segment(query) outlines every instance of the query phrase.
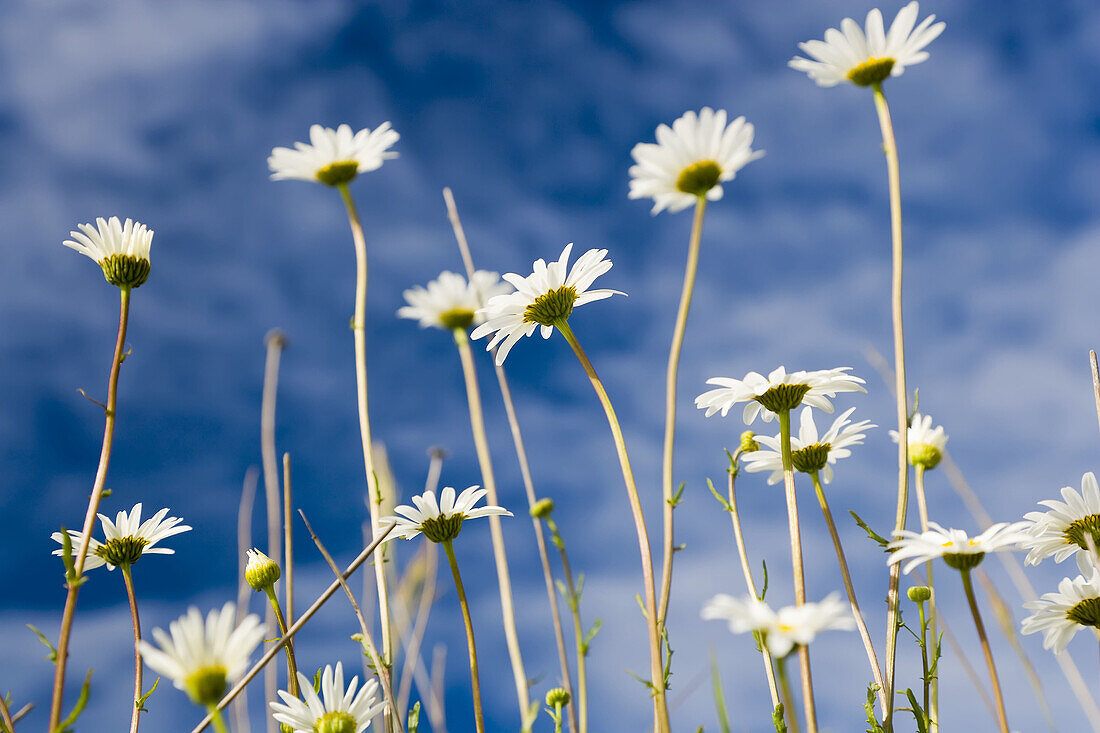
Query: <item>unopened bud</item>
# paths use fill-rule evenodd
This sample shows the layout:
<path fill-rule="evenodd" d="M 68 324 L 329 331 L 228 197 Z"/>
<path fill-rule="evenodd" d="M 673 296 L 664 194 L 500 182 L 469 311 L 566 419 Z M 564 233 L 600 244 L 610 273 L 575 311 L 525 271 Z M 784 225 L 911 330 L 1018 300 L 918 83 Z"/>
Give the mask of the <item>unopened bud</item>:
<path fill-rule="evenodd" d="M 740 447 L 743 452 L 752 452 L 760 450 L 759 444 L 755 439 L 755 432 L 748 430 L 742 433 L 740 437 Z"/>
<path fill-rule="evenodd" d="M 536 502 L 530 509 L 530 515 L 534 518 L 540 519 L 548 517 L 552 513 L 555 508 L 555 504 L 553 500 L 549 498 L 545 498 Z"/>
<path fill-rule="evenodd" d="M 571 698 L 569 693 L 563 688 L 555 688 L 548 691 L 545 699 L 546 705 L 550 707 L 555 707 L 567 705 L 570 701 Z"/>
<path fill-rule="evenodd" d="M 910 600 L 915 603 L 921 603 L 926 602 L 931 599 L 932 592 L 930 588 L 926 586 L 915 586 L 908 589 L 907 594 Z"/>
<path fill-rule="evenodd" d="M 256 548 L 247 551 L 248 559 L 245 570 L 245 580 L 255 591 L 268 590 L 281 578 L 281 569 L 277 563 Z"/>

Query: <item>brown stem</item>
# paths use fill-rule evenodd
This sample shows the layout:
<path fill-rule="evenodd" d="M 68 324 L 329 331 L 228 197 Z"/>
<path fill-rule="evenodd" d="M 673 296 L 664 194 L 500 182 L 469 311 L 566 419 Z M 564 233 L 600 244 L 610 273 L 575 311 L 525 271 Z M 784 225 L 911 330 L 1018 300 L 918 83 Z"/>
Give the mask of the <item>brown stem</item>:
<path fill-rule="evenodd" d="M 986 633 L 979 611 L 972 585 L 970 570 L 961 570 L 960 572 L 963 584 L 985 658 L 990 676 L 993 691 L 999 729 L 1003 733 L 1009 733 L 1002 694 L 997 673 Z"/>
<path fill-rule="evenodd" d="M 106 479 L 111 455 L 117 407 L 117 386 L 120 368 L 124 357 L 124 348 L 129 314 L 130 288 L 124 286 L 120 291 L 120 314 L 118 332 L 108 384 L 108 392 L 105 410 L 105 424 L 100 457 L 83 526 L 80 542 L 74 558 L 75 580 L 69 584 L 60 629 L 49 719 L 49 732 L 55 731 L 60 723 L 69 643 L 82 574 L 98 509 Z"/>
<path fill-rule="evenodd" d="M 131 612 L 134 640 L 135 671 L 134 676 L 134 701 L 130 729 L 130 733 L 137 733 L 139 724 L 140 706 L 139 702 L 143 694 L 143 663 L 139 648 L 139 643 L 141 639 L 140 620 L 132 578 L 130 565 L 118 566 L 122 573 Z"/>

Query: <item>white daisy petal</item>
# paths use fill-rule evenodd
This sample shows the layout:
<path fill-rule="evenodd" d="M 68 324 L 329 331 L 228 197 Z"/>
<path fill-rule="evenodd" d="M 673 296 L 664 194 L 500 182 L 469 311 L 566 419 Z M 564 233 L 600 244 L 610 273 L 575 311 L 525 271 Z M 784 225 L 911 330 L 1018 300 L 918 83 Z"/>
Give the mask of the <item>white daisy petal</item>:
<path fill-rule="evenodd" d="M 411 539 L 422 533 L 431 541 L 440 542 L 452 539 L 458 534 L 464 520 L 490 516 L 513 516 L 510 511 L 498 506 L 473 507 L 486 495 L 487 490 L 472 485 L 456 496 L 454 487 L 443 487 L 438 503 L 434 494 L 429 491 L 411 498 L 416 508 L 401 504 L 393 509 L 398 516 L 384 518 L 395 522 L 395 529 L 388 535 L 387 540 L 397 537 Z M 457 524 L 448 521 L 456 518 L 462 518 Z"/>
<path fill-rule="evenodd" d="M 323 171 L 345 163 L 349 167 L 348 180 L 356 174 L 371 171 L 381 167 L 384 160 L 397 157 L 397 153 L 388 149 L 399 140 L 399 134 L 391 129 L 390 122 L 384 122 L 372 131 L 365 128 L 352 136 L 349 125 L 341 125 L 335 130 L 318 125 L 310 126 L 310 144 L 297 142 L 294 149 L 279 147 L 273 149 L 268 161 L 272 180 L 294 179 L 330 183 Z"/>

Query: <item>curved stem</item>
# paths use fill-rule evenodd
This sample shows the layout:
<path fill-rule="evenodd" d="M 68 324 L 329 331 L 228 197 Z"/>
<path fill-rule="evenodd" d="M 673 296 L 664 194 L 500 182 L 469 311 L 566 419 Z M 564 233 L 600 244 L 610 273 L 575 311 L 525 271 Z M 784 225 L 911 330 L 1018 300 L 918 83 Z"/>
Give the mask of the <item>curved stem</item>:
<path fill-rule="evenodd" d="M 356 284 L 354 313 L 351 324 L 354 338 L 357 398 L 361 438 L 368 492 L 368 502 L 373 536 L 378 536 L 382 498 L 373 463 L 371 431 L 369 420 L 365 328 L 368 266 L 365 240 L 357 211 L 346 183 L 337 187 L 347 210 L 356 256 Z M 385 547 L 379 557 L 375 558 L 374 563 L 380 613 L 382 659 L 388 665 L 392 664 L 392 649 L 391 626 L 388 591 L 385 573 Z"/>
<path fill-rule="evenodd" d="M 490 531 L 502 609 L 504 629 L 520 711 L 523 732 L 529 730 L 533 720 L 529 720 L 530 701 L 526 675 L 519 645 L 511 581 L 501 523 L 499 516 L 490 516 Z M 459 353 L 462 366 L 469 409 L 471 427 L 484 488 L 487 492 L 487 503 L 499 506 L 496 484 L 485 430 L 482 405 L 473 356 L 465 329 L 453 329 L 453 334 Z"/>
<path fill-rule="evenodd" d="M 786 669 L 786 657 L 776 658 L 776 674 L 779 680 L 780 687 L 784 703 L 785 715 L 788 725 L 790 733 L 800 733 L 800 727 L 797 709 L 794 704 L 794 699 Z"/>
<path fill-rule="evenodd" d="M 892 316 L 894 336 L 895 376 L 895 388 L 898 428 L 898 489 L 895 531 L 904 529 L 906 524 L 908 493 L 908 454 L 907 437 L 908 415 L 902 302 L 903 249 L 899 161 L 890 112 L 880 84 L 875 84 L 873 88 L 874 100 L 879 119 L 888 171 L 891 221 L 892 257 Z M 890 569 L 885 680 L 887 706 L 884 724 L 887 731 L 891 731 L 898 627 L 897 623 L 899 602 L 900 564 L 893 564 Z"/>
<path fill-rule="evenodd" d="M 548 515 L 545 520 L 552 537 L 552 541 L 559 551 L 567 591 L 569 595 L 567 604 L 570 609 L 573 620 L 575 651 L 577 662 L 577 698 L 571 698 L 570 707 L 574 707 L 572 700 L 576 701 L 576 714 L 579 719 L 579 733 L 587 733 L 587 672 L 586 668 L 587 646 L 585 639 L 585 632 L 579 610 L 580 596 L 577 590 L 563 539 L 560 534 L 555 521 Z"/>
<path fill-rule="evenodd" d="M 806 600 L 802 550 L 798 512 L 793 473 L 791 443 L 790 410 L 785 410 L 778 413 L 780 423 L 782 460 L 790 539 L 795 601 L 798 606 L 804 605 Z M 801 675 L 803 697 L 808 733 L 817 733 L 816 712 L 808 647 L 799 644 L 798 653 Z"/>
<path fill-rule="evenodd" d="M 588 376 L 605 412 L 615 445 L 629 500 L 638 540 L 642 566 L 646 617 L 649 632 L 652 684 L 655 707 L 655 728 L 658 733 L 669 733 L 670 729 L 661 647 L 661 635 L 657 621 L 656 604 L 651 549 L 642 508 L 620 424 L 609 397 L 598 375 L 565 319 L 554 324 L 570 345 Z"/>
<path fill-rule="evenodd" d="M 817 471 L 810 474 L 820 506 L 831 536 L 844 583 L 858 631 L 864 645 L 875 682 L 879 688 L 878 695 L 881 708 L 884 714 L 886 709 L 886 702 L 884 697 L 883 680 L 873 643 L 860 609 L 846 558 L 839 535 Z"/>
<path fill-rule="evenodd" d="M 226 725 L 220 711 L 216 706 L 208 706 L 208 712 L 211 716 L 211 722 L 214 728 L 217 733 L 229 733 Z"/>
<path fill-rule="evenodd" d="M 922 533 L 928 531 L 928 514 L 924 484 L 925 467 L 918 465 L 915 469 L 915 487 Z M 925 702 L 925 709 L 928 713 L 930 720 L 929 733 L 937 733 L 939 729 L 938 702 L 939 683 L 937 674 L 926 686 L 930 684 L 930 697 Z M 930 633 L 934 644 L 938 639 L 937 626 L 936 595 L 933 579 L 933 563 L 929 561 L 926 565 L 927 577 L 927 586 L 931 592 L 928 611 Z"/>
<path fill-rule="evenodd" d="M 466 634 L 470 664 L 471 682 L 476 729 L 477 733 L 484 733 L 484 725 L 481 698 L 477 656 L 472 622 L 465 593 L 453 547 L 453 542 L 449 540 L 442 543 L 451 568 L 461 609 Z"/>
<path fill-rule="evenodd" d="M 130 565 L 126 564 L 118 567 L 122 573 L 131 612 L 134 640 L 135 667 L 134 682 L 134 705 L 129 733 L 137 733 L 139 724 L 140 707 L 139 702 L 143 694 L 143 664 L 141 655 L 138 647 L 141 640 L 141 631 L 139 615 L 132 578 Z"/>
<path fill-rule="evenodd" d="M 298 695 L 297 668 L 292 639 L 287 639 L 284 645 L 284 649 L 287 658 L 288 674 L 288 691 L 293 695 Z M 272 585 L 265 589 L 281 636 L 286 637 L 288 628 L 277 596 Z"/>
<path fill-rule="evenodd" d="M 999 681 L 987 636 L 981 618 L 973 589 L 971 575 L 969 570 L 961 570 L 960 572 L 963 584 L 987 665 L 991 680 L 997 714 L 998 724 L 1001 733 L 1009 733 L 1003 698 Z"/>
<path fill-rule="evenodd" d="M 284 335 L 276 329 L 272 329 L 265 337 L 266 352 L 261 411 L 261 452 L 266 505 L 267 541 L 267 554 L 277 562 L 282 555 L 281 536 L 282 514 L 275 438 L 277 390 L 282 349 L 286 342 Z M 267 704 L 277 701 L 278 669 L 273 665 L 265 670 L 264 679 L 265 700 Z M 276 635 L 276 621 L 272 608 L 267 608 L 265 615 L 266 637 L 271 638 Z M 273 718 L 266 716 L 267 733 L 278 733 L 279 726 Z"/>
<path fill-rule="evenodd" d="M 664 545 L 664 555 L 660 587 L 658 620 L 660 625 L 664 629 L 670 600 L 673 557 L 675 551 L 674 532 L 673 458 L 676 422 L 676 392 L 679 361 L 697 272 L 702 227 L 707 200 L 704 196 L 698 196 L 695 208 L 682 289 L 666 370 L 666 410 L 662 470 L 662 482 Z"/>
<path fill-rule="evenodd" d="M 739 515 L 737 508 L 735 490 L 735 473 L 731 469 L 728 473 L 728 499 L 735 540 L 747 588 L 754 598 L 760 597 L 755 584 L 748 561 Z M 761 643 L 760 647 L 765 667 L 765 671 L 771 697 L 773 709 L 780 701 L 770 653 L 766 645 Z"/>
<path fill-rule="evenodd" d="M 542 525 L 538 518 L 531 517 L 546 589 L 561 671 L 562 685 L 573 699 L 573 690 L 560 613 Z M 494 364 L 495 372 L 501 393 L 529 507 L 533 508 L 537 501 L 529 464 L 514 404 L 503 366 Z M 472 281 L 475 270 L 468 244 L 451 190 L 445 187 L 443 193 L 448 215 L 468 277 Z M 571 702 L 568 707 L 570 732 L 578 731 L 578 707 Z M 583 726 L 580 733 L 586 733 Z"/>
<path fill-rule="evenodd" d="M 61 720 L 64 686 L 70 636 L 82 574 L 98 509 L 106 479 L 111 455 L 116 415 L 118 378 L 121 365 L 124 358 L 124 348 L 129 316 L 130 288 L 124 287 L 120 289 L 120 314 L 117 338 L 108 384 L 107 401 L 105 407 L 105 424 L 100 457 L 83 526 L 80 542 L 74 558 L 75 582 L 69 582 L 59 636 L 53 689 L 49 720 L 49 731 L 56 730 Z"/>

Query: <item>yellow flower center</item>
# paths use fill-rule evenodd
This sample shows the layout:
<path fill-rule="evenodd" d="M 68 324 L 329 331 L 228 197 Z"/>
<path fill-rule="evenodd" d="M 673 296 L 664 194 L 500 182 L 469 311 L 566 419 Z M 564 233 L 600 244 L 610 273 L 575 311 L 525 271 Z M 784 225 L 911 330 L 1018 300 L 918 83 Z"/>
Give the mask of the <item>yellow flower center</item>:
<path fill-rule="evenodd" d="M 889 77 L 895 64 L 895 59 L 889 57 L 881 58 L 871 57 L 848 71 L 847 78 L 855 84 L 861 86 L 869 86 L 880 83 Z"/>
<path fill-rule="evenodd" d="M 329 186 L 336 186 L 348 183 L 356 177 L 359 165 L 357 161 L 340 161 L 328 165 L 318 170 L 316 173 L 317 180 Z"/>
<path fill-rule="evenodd" d="M 698 196 L 703 196 L 718 183 L 721 175 L 721 169 L 717 162 L 709 160 L 692 163 L 681 172 L 677 180 L 676 186 L 679 191 Z"/>

